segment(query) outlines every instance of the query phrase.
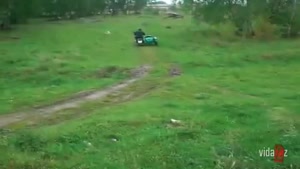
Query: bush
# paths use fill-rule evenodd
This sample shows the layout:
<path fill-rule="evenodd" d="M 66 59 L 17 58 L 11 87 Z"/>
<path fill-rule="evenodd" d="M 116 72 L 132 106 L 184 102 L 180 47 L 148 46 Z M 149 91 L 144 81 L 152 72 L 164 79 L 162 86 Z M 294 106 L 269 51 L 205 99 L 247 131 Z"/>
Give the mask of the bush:
<path fill-rule="evenodd" d="M 282 27 L 281 32 L 283 33 L 281 33 L 283 37 L 289 38 L 298 37 L 300 34 L 300 20 L 298 19 L 293 19 L 293 21 L 289 24 L 285 26 Z M 300 12 L 297 13 L 299 14 L 296 14 L 295 18 L 299 18 L 300 16 Z"/>
<path fill-rule="evenodd" d="M 225 22 L 227 23 L 219 24 L 216 26 L 216 30 L 219 34 L 221 38 L 221 39 L 231 41 L 236 39 L 237 38 L 235 34 L 236 27 L 235 27 L 233 23 L 229 22 Z"/>
<path fill-rule="evenodd" d="M 280 36 L 279 27 L 273 24 L 271 24 L 269 20 L 262 17 L 259 17 L 254 21 L 253 28 L 255 34 L 255 38 L 263 40 L 269 40 L 277 38 Z"/>
<path fill-rule="evenodd" d="M 195 38 L 199 39 L 208 38 L 216 38 L 220 40 L 228 41 L 232 41 L 237 39 L 238 38 L 235 34 L 236 27 L 230 22 L 220 24 L 216 25 L 211 25 L 204 22 L 201 23 L 189 28 L 187 31 L 191 32 L 190 34 L 191 36 L 185 38 L 191 38 L 194 42 Z"/>

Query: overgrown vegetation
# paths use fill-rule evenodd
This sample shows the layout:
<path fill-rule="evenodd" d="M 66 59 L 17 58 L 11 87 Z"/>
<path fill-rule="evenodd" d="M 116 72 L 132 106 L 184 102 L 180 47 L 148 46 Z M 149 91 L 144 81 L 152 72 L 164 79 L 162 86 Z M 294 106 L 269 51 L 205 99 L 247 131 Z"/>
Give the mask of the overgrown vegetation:
<path fill-rule="evenodd" d="M 253 37 L 254 36 L 260 38 L 272 38 L 269 36 L 274 36 L 293 37 L 298 36 L 300 31 L 300 5 L 299 1 L 295 0 L 242 0 L 238 1 L 234 0 L 218 0 L 210 1 L 212 0 L 190 1 L 186 0 L 186 8 L 193 9 L 194 17 L 198 20 L 200 19 L 208 23 L 217 24 L 229 22 L 234 24 L 236 28 L 236 32 L 241 35 L 249 37 L 249 36 Z"/>
<path fill-rule="evenodd" d="M 17 24 L 26 22 L 29 18 L 42 16 L 48 18 L 52 20 L 65 19 L 71 19 L 101 14 L 101 15 L 109 13 L 109 14 L 114 15 L 121 13 L 127 14 L 131 11 L 138 12 L 147 4 L 147 0 L 121 0 L 117 1 L 113 0 L 26 0 L 28 1 L 20 0 L 1 0 L 0 5 L 0 29 L 9 29 L 11 24 Z"/>
<path fill-rule="evenodd" d="M 287 37 L 294 37 L 299 35 L 300 27 L 300 4 L 298 0 L 237 0 L 213 0 L 215 1 L 205 0 L 198 1 L 190 0 L 178 1 L 174 0 L 174 3 L 179 3 L 182 8 L 187 11 L 193 11 L 194 16 L 198 22 L 201 20 L 211 24 L 230 23 L 234 25 L 236 29 L 234 31 L 238 34 L 247 37 L 256 37 L 260 39 L 270 39 L 278 36 Z M 1 29 L 6 29 L 10 27 L 10 24 L 23 23 L 29 18 L 41 16 L 57 20 L 63 18 L 68 19 L 108 13 L 115 15 L 121 12 L 124 14 L 133 13 L 131 12 L 138 13 L 145 7 L 149 0 L 121 0 L 117 1 L 111 0 L 78 0 L 74 1 L 66 0 L 30 0 L 26 1 L 18 0 L 2 0 L 0 3 L 0 17 Z M 155 9 L 148 9 L 148 13 L 158 14 L 160 12 Z"/>

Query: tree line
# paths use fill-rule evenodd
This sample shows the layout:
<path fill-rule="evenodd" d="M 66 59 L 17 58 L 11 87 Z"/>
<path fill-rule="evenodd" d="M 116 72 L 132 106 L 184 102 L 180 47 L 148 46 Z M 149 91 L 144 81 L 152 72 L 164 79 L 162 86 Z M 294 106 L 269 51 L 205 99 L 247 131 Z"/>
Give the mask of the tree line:
<path fill-rule="evenodd" d="M 0 0 L 0 19 L 1 29 L 4 29 L 12 24 L 24 23 L 30 18 L 34 17 L 38 17 L 59 18 L 64 18 L 71 19 L 79 17 L 89 16 L 99 14 L 103 14 L 108 10 L 113 16 L 120 12 L 124 13 L 128 13 L 128 11 L 133 11 L 137 12 L 143 8 L 147 4 L 147 0 Z"/>
<path fill-rule="evenodd" d="M 300 34 L 300 0 L 172 0 L 175 2 L 182 2 L 183 9 L 190 11 L 197 21 L 203 21 L 212 24 L 219 24 L 231 22 L 237 29 L 236 33 L 245 36 L 251 36 L 260 32 L 264 34 L 279 34 L 288 37 L 294 37 Z M 143 9 L 149 0 L 0 0 L 0 29 L 4 29 L 12 24 L 25 23 L 29 18 L 38 17 L 45 17 L 55 19 L 63 18 L 66 19 L 70 19 L 99 14 L 103 14 L 108 10 L 113 16 L 120 12 L 126 14 L 130 11 L 133 12 L 138 12 Z"/>
<path fill-rule="evenodd" d="M 259 30 L 255 30 L 259 23 L 261 31 L 265 31 L 265 33 L 269 33 L 273 31 L 273 33 L 279 33 L 283 36 L 290 37 L 294 37 L 299 35 L 300 29 L 300 0 L 184 0 L 184 8 L 192 11 L 195 19 L 204 21 L 212 24 L 219 23 L 230 22 L 238 28 L 238 33 L 242 34 L 246 36 L 251 36 L 259 31 Z"/>

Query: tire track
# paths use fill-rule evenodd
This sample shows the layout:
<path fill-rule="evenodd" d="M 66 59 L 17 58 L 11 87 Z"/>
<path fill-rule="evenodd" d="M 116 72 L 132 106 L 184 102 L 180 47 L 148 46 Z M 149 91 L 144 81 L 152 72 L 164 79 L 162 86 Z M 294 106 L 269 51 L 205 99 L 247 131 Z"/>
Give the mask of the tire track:
<path fill-rule="evenodd" d="M 28 112 L 21 112 L 5 115 L 0 116 L 0 128 L 2 128 L 11 124 L 19 122 L 24 120 L 35 115 L 42 115 L 44 118 L 52 115 L 59 111 L 65 110 L 67 109 L 80 107 L 82 104 L 104 98 L 111 94 L 116 92 L 121 91 L 132 84 L 146 76 L 148 73 L 152 68 L 151 66 L 147 65 L 143 65 L 138 68 L 134 69 L 133 72 L 134 77 L 118 84 L 102 90 L 98 90 L 78 95 L 60 102 L 52 104 L 52 105 L 42 107 L 34 109 Z"/>

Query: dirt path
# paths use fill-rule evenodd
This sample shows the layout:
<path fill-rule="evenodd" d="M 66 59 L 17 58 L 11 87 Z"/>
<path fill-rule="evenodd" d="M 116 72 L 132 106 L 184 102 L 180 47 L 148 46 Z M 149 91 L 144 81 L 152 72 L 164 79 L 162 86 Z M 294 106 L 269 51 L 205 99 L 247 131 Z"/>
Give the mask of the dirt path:
<path fill-rule="evenodd" d="M 33 115 L 41 115 L 41 114 L 45 117 L 49 116 L 59 111 L 71 108 L 74 108 L 79 107 L 84 103 L 104 98 L 112 93 L 120 91 L 128 86 L 144 77 L 146 75 L 147 75 L 151 68 L 152 67 L 148 65 L 144 65 L 133 70 L 133 78 L 132 78 L 121 83 L 117 85 L 102 90 L 90 92 L 84 92 L 78 95 L 66 100 L 47 106 L 34 109 L 29 112 L 21 112 L 5 115 L 0 116 L 0 128 L 2 128 L 11 124 L 22 121 L 29 117 Z"/>

